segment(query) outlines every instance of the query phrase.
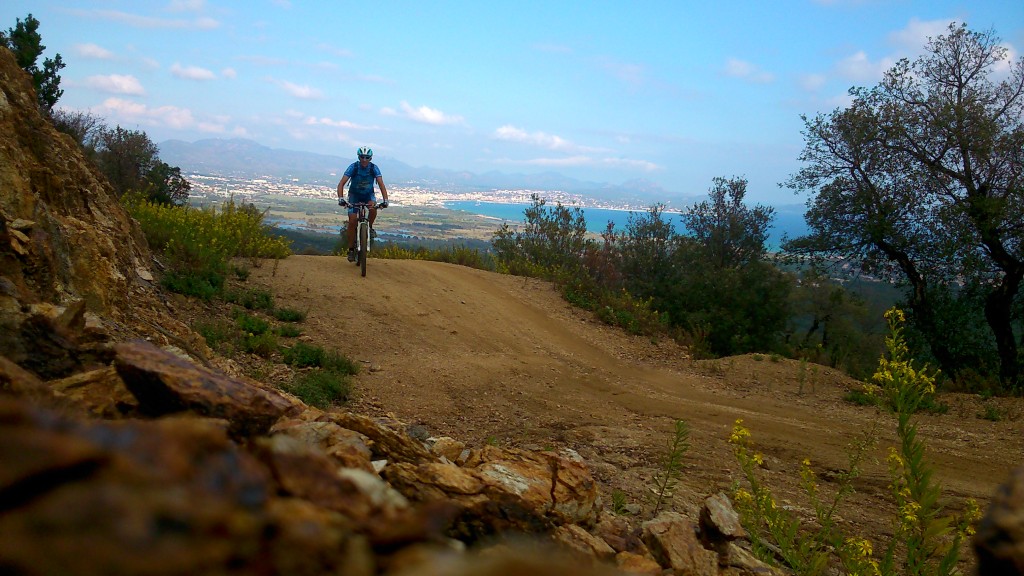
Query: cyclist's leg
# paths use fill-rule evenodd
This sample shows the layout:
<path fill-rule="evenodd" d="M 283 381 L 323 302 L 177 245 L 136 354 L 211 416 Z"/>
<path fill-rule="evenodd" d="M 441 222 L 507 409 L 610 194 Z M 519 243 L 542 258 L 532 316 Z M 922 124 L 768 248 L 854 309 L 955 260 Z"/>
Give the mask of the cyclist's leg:
<path fill-rule="evenodd" d="M 347 246 L 349 249 L 353 249 L 355 245 L 356 233 L 356 220 L 357 216 L 354 211 L 350 211 L 348 215 L 347 238 L 348 243 Z"/>

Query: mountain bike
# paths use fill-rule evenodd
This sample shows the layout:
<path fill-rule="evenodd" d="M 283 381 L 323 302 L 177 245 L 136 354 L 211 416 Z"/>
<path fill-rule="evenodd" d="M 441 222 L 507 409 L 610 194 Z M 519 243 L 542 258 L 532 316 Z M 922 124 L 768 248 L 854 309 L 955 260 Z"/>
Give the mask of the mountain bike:
<path fill-rule="evenodd" d="M 369 220 L 370 209 L 376 205 L 366 202 L 350 203 L 346 201 L 343 203 L 339 202 L 339 206 L 357 208 L 356 249 L 356 259 L 355 264 L 361 268 L 361 276 L 366 277 L 367 261 L 368 255 L 372 241 Z M 382 209 L 386 207 L 386 204 L 376 204 L 377 208 Z"/>

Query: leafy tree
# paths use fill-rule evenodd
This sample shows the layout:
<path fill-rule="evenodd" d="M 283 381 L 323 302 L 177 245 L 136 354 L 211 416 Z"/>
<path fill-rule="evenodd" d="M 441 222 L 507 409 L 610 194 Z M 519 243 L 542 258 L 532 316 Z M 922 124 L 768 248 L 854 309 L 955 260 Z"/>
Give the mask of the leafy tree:
<path fill-rule="evenodd" d="M 850 258 L 878 275 L 906 282 L 914 326 L 921 332 L 944 371 L 953 374 L 965 363 L 964 354 L 951 348 L 947 319 L 940 316 L 952 298 L 961 300 L 957 306 L 967 305 L 981 289 L 985 318 L 998 354 L 1000 379 L 1012 388 L 1021 382 L 1015 310 L 1019 310 L 1020 289 L 1024 276 L 1024 185 L 1024 58 L 1012 61 L 993 33 L 973 33 L 963 25 L 950 24 L 947 34 L 928 41 L 925 54 L 913 62 L 903 59 L 886 73 L 881 83 L 872 89 L 851 89 L 854 102 L 847 108 L 805 122 L 804 168 L 787 182 L 791 188 L 813 191 L 807 216 L 813 234 L 787 245 L 793 252 Z M 968 290 L 953 289 L 962 283 Z"/>
<path fill-rule="evenodd" d="M 773 209 L 760 206 L 751 208 L 742 203 L 746 190 L 746 179 L 716 177 L 708 201 L 691 206 L 685 223 L 691 237 L 676 239 L 669 269 L 674 271 L 673 281 L 666 287 L 667 308 L 657 307 L 658 311 L 667 310 L 673 323 L 689 331 L 695 347 L 705 346 L 710 354 L 726 355 L 769 350 L 777 347 L 790 313 L 787 301 L 794 284 L 792 278 L 764 260 L 765 244 L 774 214 Z"/>
<path fill-rule="evenodd" d="M 51 113 L 51 119 L 54 125 L 59 131 L 69 135 L 85 150 L 90 153 L 95 152 L 99 135 L 106 128 L 102 118 L 88 112 L 54 109 Z"/>
<path fill-rule="evenodd" d="M 19 66 L 31 74 L 40 106 L 46 113 L 50 112 L 63 93 L 59 87 L 61 79 L 59 75 L 60 70 L 66 66 L 60 54 L 44 60 L 42 68 L 37 67 L 38 58 L 46 48 L 41 42 L 42 38 L 38 31 L 40 22 L 29 13 L 25 20 L 17 19 L 15 27 L 10 29 L 6 33 L 0 32 L 0 44 L 13 52 Z"/>
<path fill-rule="evenodd" d="M 119 196 L 129 192 L 141 192 L 147 189 L 147 177 L 158 161 L 158 148 L 143 131 L 133 131 L 118 126 L 113 129 L 104 129 L 99 133 L 97 152 L 97 163 L 100 169 L 106 176 Z"/>
<path fill-rule="evenodd" d="M 690 208 L 686 225 L 696 240 L 704 246 L 711 261 L 719 268 L 735 267 L 762 258 L 766 251 L 765 243 L 774 214 L 774 208 L 759 205 L 752 208 L 745 207 L 743 200 L 746 193 L 747 181 L 742 178 L 731 178 L 715 177 L 709 193 L 709 199 Z"/>
<path fill-rule="evenodd" d="M 675 307 L 672 302 L 673 287 L 678 283 L 680 271 L 673 256 L 680 240 L 671 223 L 663 218 L 664 205 L 655 205 L 642 215 L 631 214 L 628 219 L 626 229 L 617 240 L 621 273 L 626 289 L 635 296 L 642 298 L 653 298 L 655 309 L 675 315 L 671 310 Z"/>
<path fill-rule="evenodd" d="M 156 203 L 182 205 L 187 202 L 191 188 L 190 182 L 181 175 L 180 167 L 172 167 L 164 162 L 157 160 L 147 175 L 146 195 Z"/>
<path fill-rule="evenodd" d="M 546 200 L 533 193 L 531 206 L 525 210 L 525 222 L 522 230 L 510 228 L 506 223 L 493 234 L 492 246 L 500 263 L 513 273 L 538 276 L 554 277 L 567 274 L 574 274 L 580 269 L 587 245 L 586 232 L 586 222 L 581 209 L 577 207 L 570 208 L 559 203 L 552 209 L 546 206 Z"/>

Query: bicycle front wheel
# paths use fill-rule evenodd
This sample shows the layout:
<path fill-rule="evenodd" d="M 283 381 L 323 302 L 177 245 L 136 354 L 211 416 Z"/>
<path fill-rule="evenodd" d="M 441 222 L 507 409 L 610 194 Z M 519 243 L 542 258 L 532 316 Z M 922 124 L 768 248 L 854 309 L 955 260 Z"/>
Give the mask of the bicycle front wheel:
<path fill-rule="evenodd" d="M 361 270 L 361 276 L 366 276 L 367 261 L 369 240 L 369 224 L 364 223 L 359 226 L 359 250 L 358 257 Z"/>

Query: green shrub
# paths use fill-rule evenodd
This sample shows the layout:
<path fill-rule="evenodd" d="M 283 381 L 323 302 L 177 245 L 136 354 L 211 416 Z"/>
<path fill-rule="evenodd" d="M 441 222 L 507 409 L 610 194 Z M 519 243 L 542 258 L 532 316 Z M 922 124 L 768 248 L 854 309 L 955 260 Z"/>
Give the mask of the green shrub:
<path fill-rule="evenodd" d="M 927 367 L 915 368 L 904 338 L 903 326 L 905 319 L 903 312 L 894 307 L 885 313 L 890 333 L 885 340 L 887 355 L 881 358 L 874 376 L 876 384 L 869 395 L 893 410 L 899 447 L 889 447 L 889 488 L 895 503 L 894 533 L 878 555 L 869 539 L 847 533 L 833 517 L 841 501 L 853 491 L 851 482 L 859 475 L 860 465 L 876 434 L 870 431 L 862 442 L 855 444 L 848 469 L 839 475 L 838 487 L 831 500 L 823 501 L 810 460 L 804 460 L 800 481 L 812 505 L 816 526 L 807 526 L 791 511 L 776 504 L 771 492 L 756 474 L 764 459 L 754 449 L 750 434 L 738 419 L 729 440 L 751 490 L 737 487 L 734 497 L 755 550 L 762 559 L 771 562 L 780 557 L 797 574 L 815 575 L 827 573 L 834 558 L 848 574 L 904 574 L 918 576 L 943 576 L 955 574 L 963 540 L 973 533 L 973 523 L 980 518 L 980 512 L 974 500 L 967 500 L 961 515 L 948 514 L 940 501 L 941 487 L 934 478 L 934 470 L 925 457 L 925 444 L 917 435 L 917 425 L 913 417 L 935 393 L 935 376 Z"/>
<path fill-rule="evenodd" d="M 294 325 L 289 324 L 285 325 L 281 325 L 276 328 L 276 333 L 280 336 L 293 338 L 298 336 L 302 334 L 302 330 Z"/>
<path fill-rule="evenodd" d="M 270 328 L 270 322 L 243 312 L 236 317 L 236 324 L 243 333 L 250 335 L 260 335 L 266 333 Z"/>
<path fill-rule="evenodd" d="M 272 315 L 278 320 L 288 322 L 300 322 L 306 319 L 306 313 L 304 312 L 287 308 L 277 308 L 272 311 Z"/>
<path fill-rule="evenodd" d="M 206 299 L 221 292 L 231 257 L 270 258 L 283 258 L 291 253 L 287 241 L 268 234 L 268 228 L 262 223 L 265 214 L 251 205 L 235 205 L 231 199 L 218 210 L 214 208 L 204 209 L 153 203 L 140 194 L 124 194 L 122 201 L 128 211 L 139 223 L 150 247 L 161 252 L 168 258 L 170 271 L 162 282 L 170 290 Z"/>
<path fill-rule="evenodd" d="M 331 370 L 317 369 L 308 372 L 297 374 L 289 384 L 285 386 L 285 390 L 299 398 L 308 405 L 323 409 L 329 408 L 332 404 L 347 402 L 351 394 L 351 387 L 347 375 Z"/>
<path fill-rule="evenodd" d="M 338 372 L 343 374 L 354 375 L 359 373 L 359 364 L 351 360 L 337 351 L 330 351 L 325 353 L 322 362 L 322 366 L 326 369 Z"/>
<path fill-rule="evenodd" d="M 221 348 L 225 344 L 233 341 L 237 333 L 235 326 L 228 322 L 219 320 L 212 321 L 202 321 L 197 323 L 194 328 L 205 340 L 209 347 L 216 350 Z"/>
<path fill-rule="evenodd" d="M 269 331 L 259 334 L 248 334 L 243 336 L 242 341 L 242 349 L 247 352 L 255 354 L 263 358 L 271 358 L 279 349 L 276 335 Z"/>
<path fill-rule="evenodd" d="M 224 293 L 224 300 L 228 302 L 240 305 L 250 310 L 269 310 L 273 309 L 273 296 L 268 290 L 262 289 L 247 289 L 243 290 L 229 290 Z"/>
<path fill-rule="evenodd" d="M 296 342 L 292 347 L 283 349 L 283 358 L 285 363 L 298 368 L 311 367 L 322 367 L 326 356 L 325 350 L 321 347 L 308 344 L 304 342 Z"/>

